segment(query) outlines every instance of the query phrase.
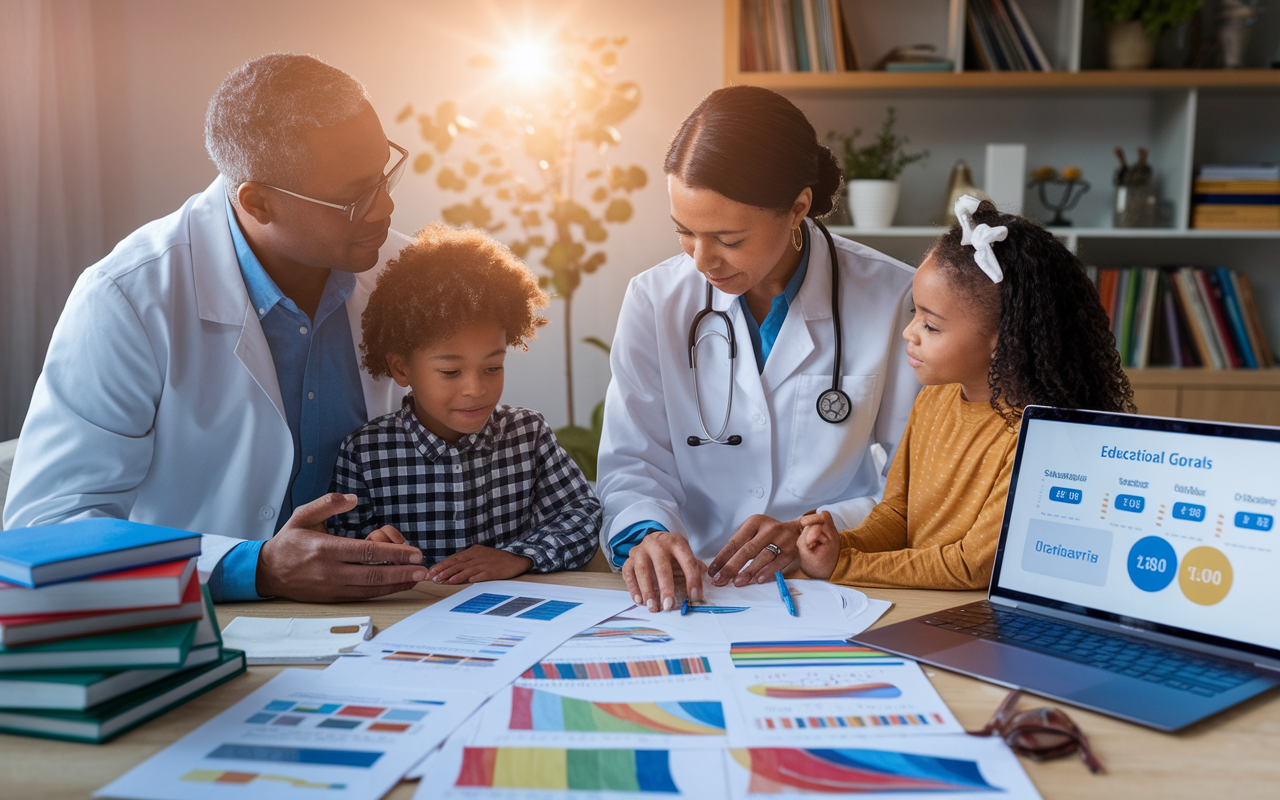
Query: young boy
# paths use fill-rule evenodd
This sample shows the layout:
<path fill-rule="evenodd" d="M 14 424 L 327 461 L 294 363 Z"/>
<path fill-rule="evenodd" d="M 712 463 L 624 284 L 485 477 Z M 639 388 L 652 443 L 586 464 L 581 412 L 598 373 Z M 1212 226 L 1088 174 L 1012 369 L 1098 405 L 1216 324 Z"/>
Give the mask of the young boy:
<path fill-rule="evenodd" d="M 430 580 L 450 584 L 512 578 L 527 571 L 544 572 L 578 568 L 593 557 L 602 516 L 601 507 L 579 469 L 557 443 L 548 424 L 538 411 L 499 405 L 506 348 L 525 344 L 546 321 L 535 312 L 549 301 L 528 268 L 505 247 L 479 230 L 456 230 L 437 224 L 424 228 L 379 277 L 362 318 L 364 367 L 375 377 L 388 376 L 411 389 L 400 410 L 367 423 L 344 440 L 336 464 L 332 491 L 356 495 L 357 507 L 330 520 L 330 531 L 341 536 L 412 544 L 422 549 Z"/>

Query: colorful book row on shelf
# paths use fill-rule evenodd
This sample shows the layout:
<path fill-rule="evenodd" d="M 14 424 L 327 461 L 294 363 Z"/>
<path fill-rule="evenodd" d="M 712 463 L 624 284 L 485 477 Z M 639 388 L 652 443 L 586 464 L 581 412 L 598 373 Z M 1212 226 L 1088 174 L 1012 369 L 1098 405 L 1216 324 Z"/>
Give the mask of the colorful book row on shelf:
<path fill-rule="evenodd" d="M 1017 0 L 969 0 L 966 13 L 969 38 L 967 50 L 976 54 L 977 59 L 986 70 L 1001 71 L 1051 71 L 1052 67 L 1029 24 Z"/>
<path fill-rule="evenodd" d="M 1195 183 L 1192 204 L 1192 227 L 1199 229 L 1237 230 L 1246 229 L 1280 229 L 1280 167 L 1265 165 L 1235 167 L 1203 167 Z"/>
<path fill-rule="evenodd" d="M 223 649 L 211 599 L 195 570 L 201 542 L 198 534 L 118 520 L 94 519 L 60 525 L 0 532 L 0 569 L 6 580 L 0 583 L 0 731 L 102 743 L 245 671 L 243 652 Z"/>
<path fill-rule="evenodd" d="M 1124 366 L 1139 368 L 1152 366 L 1230 368 L 1269 368 L 1275 363 L 1247 277 L 1223 266 L 1216 269 L 1139 267 L 1135 268 L 1097 270 L 1096 279 L 1099 297 L 1110 318 L 1111 328 Z"/>
<path fill-rule="evenodd" d="M 857 69 L 857 64 L 851 41 L 842 25 L 839 0 L 742 0 L 741 15 L 741 67 L 745 71 L 810 72 L 843 72 L 847 63 Z"/>

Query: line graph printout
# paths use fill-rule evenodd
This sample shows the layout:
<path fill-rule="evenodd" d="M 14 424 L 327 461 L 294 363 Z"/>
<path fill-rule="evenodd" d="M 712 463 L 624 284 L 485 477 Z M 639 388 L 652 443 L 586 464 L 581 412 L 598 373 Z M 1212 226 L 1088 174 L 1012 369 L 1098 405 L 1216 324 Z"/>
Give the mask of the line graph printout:
<path fill-rule="evenodd" d="M 394 689 L 336 681 L 322 671 L 289 668 L 239 702 L 102 789 L 94 796 L 143 800 L 164 800 L 168 798 L 266 800 L 297 793 L 341 800 L 374 800 L 386 793 L 423 754 L 436 746 L 485 700 L 477 692 L 442 691 L 429 687 Z"/>
<path fill-rule="evenodd" d="M 964 733 L 917 663 L 911 661 L 881 662 L 869 658 L 864 666 L 833 666 L 816 659 L 808 666 L 743 666 L 739 661 L 727 678 L 731 691 L 732 705 L 741 712 L 741 726 L 730 725 L 729 735 L 732 746 L 754 747 L 775 746 L 809 747 L 842 746 L 852 740 L 889 735 Z"/>
<path fill-rule="evenodd" d="M 434 686 L 495 693 L 574 635 L 632 607 L 630 597 L 624 592 L 516 581 L 497 581 L 471 586 L 416 613 L 357 647 L 358 656 L 342 657 L 326 670 L 353 681 L 374 685 Z"/>

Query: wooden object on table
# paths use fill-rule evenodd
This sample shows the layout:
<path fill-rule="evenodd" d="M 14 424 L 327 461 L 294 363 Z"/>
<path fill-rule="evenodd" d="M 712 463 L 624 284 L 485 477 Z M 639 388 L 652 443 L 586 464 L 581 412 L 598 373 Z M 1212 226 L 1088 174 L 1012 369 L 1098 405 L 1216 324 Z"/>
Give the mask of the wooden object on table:
<path fill-rule="evenodd" d="M 1153 797 L 1166 798 L 1271 797 L 1280 781 L 1280 705 L 1268 693 L 1173 736 L 1068 706 L 1062 706 L 1088 735 L 1108 774 L 1093 777 L 1075 757 L 1039 764 L 1023 759 L 1023 765 L 1045 800 Z M 248 673 L 104 746 L 95 746 L 0 735 L 0 750 L 5 756 L 5 796 L 17 798 L 83 798 L 257 689 L 282 668 L 255 665 Z M 276 601 L 222 605 L 217 609 L 222 627 L 239 615 L 295 617 L 371 616 L 379 631 L 433 602 L 461 589 L 424 583 L 407 592 L 367 602 L 323 605 Z M 963 726 L 972 730 L 981 727 L 1006 695 L 1007 689 L 926 665 L 924 670 Z M 895 605 L 877 624 L 891 623 L 983 598 L 983 592 L 867 589 L 868 596 L 892 601 Z M 623 589 L 620 575 L 577 572 L 523 578 L 532 582 Z M 401 800 L 411 798 L 417 783 L 404 780 L 386 797 Z M 1029 695 L 1020 707 L 1029 708 L 1042 702 Z"/>

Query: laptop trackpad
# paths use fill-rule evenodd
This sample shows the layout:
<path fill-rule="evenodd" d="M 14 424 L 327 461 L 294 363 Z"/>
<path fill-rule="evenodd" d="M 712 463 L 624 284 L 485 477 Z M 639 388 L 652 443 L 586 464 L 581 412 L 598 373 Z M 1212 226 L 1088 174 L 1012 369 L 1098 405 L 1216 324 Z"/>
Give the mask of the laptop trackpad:
<path fill-rule="evenodd" d="M 1107 671 L 1042 654 L 985 640 L 978 639 L 928 655 L 928 660 L 941 666 L 1006 685 L 1047 693 L 1055 696 L 1074 695 L 1112 680 L 1116 677 Z"/>

